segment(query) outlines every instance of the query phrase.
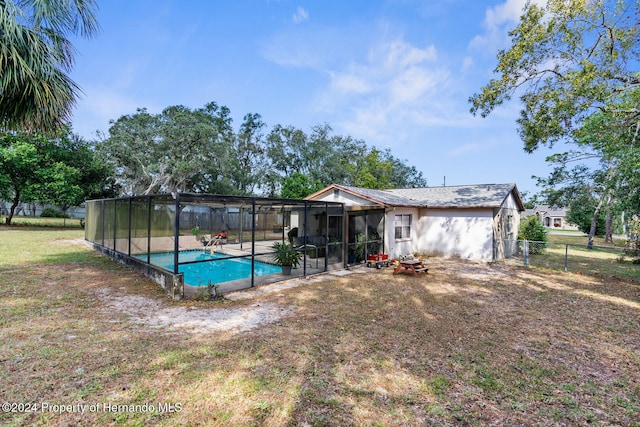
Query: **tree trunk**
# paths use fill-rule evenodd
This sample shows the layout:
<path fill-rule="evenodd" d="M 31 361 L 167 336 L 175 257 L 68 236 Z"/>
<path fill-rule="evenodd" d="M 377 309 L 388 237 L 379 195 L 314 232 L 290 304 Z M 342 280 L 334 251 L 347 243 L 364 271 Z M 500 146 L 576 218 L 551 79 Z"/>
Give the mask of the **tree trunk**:
<path fill-rule="evenodd" d="M 612 237 L 613 235 L 612 227 L 613 217 L 612 213 L 609 211 L 606 216 L 606 225 L 605 242 L 608 243 L 612 243 L 613 239 Z"/>
<path fill-rule="evenodd" d="M 613 236 L 612 228 L 613 216 L 611 210 L 611 206 L 612 200 L 611 193 L 608 193 L 606 201 L 606 212 L 607 210 L 606 219 L 605 243 L 612 243 L 612 234 Z"/>
<path fill-rule="evenodd" d="M 595 210 L 593 215 L 591 224 L 590 229 L 588 241 L 587 248 L 590 249 L 593 247 L 593 243 L 596 231 L 597 221 L 597 219 L 601 210 L 603 203 L 603 198 L 601 198 Z"/>
<path fill-rule="evenodd" d="M 20 201 L 20 193 L 16 190 L 15 195 L 9 213 L 9 214 L 5 220 L 6 225 L 10 225 L 16 209 Z"/>

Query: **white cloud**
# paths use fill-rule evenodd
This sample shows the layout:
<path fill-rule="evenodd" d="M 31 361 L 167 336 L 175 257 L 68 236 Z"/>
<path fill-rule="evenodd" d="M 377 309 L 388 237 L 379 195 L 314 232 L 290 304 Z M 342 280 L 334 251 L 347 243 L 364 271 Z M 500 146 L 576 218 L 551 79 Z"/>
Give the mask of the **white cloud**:
<path fill-rule="evenodd" d="M 342 122 L 341 126 L 345 129 L 346 133 L 370 141 L 379 141 L 381 138 L 381 130 L 387 127 L 389 120 L 388 109 L 378 101 L 374 100 L 364 108 L 357 108 L 353 109 L 352 114 L 347 120 Z"/>
<path fill-rule="evenodd" d="M 269 61 L 281 66 L 285 66 L 323 70 L 325 57 L 324 53 L 327 48 L 327 43 L 326 39 L 316 32 L 312 31 L 293 30 L 295 31 L 277 34 L 269 38 L 264 41 L 261 50 L 262 56 Z"/>
<path fill-rule="evenodd" d="M 482 147 L 479 143 L 470 143 L 469 144 L 465 144 L 454 148 L 450 150 L 446 153 L 448 156 L 453 157 L 463 156 L 472 153 L 476 152 L 481 151 Z"/>
<path fill-rule="evenodd" d="M 137 108 L 145 107 L 141 105 L 137 105 L 136 101 L 130 98 L 125 94 L 119 93 L 107 88 L 98 89 L 94 88 L 90 92 L 85 103 L 85 107 L 94 115 L 105 117 L 107 121 L 111 119 L 116 119 L 123 114 L 129 114 L 135 112 Z"/>
<path fill-rule="evenodd" d="M 527 1 L 525 0 L 507 0 L 507 1 L 492 8 L 487 9 L 484 23 L 487 28 L 495 28 L 507 23 L 517 22 Z"/>
<path fill-rule="evenodd" d="M 373 89 L 369 83 L 356 73 L 338 73 L 330 72 L 333 88 L 336 92 L 347 94 L 345 93 L 364 94 L 369 92 Z"/>
<path fill-rule="evenodd" d="M 431 126 L 468 126 L 471 120 L 466 108 L 466 96 L 454 97 L 453 93 L 459 89 L 452 82 L 454 77 L 447 67 L 438 62 L 437 50 L 434 45 L 415 46 L 399 38 L 368 47 L 367 56 L 338 69 L 327 72 L 330 79 L 329 85 L 318 92 L 315 105 L 318 111 L 333 117 L 332 121 L 344 132 L 375 144 L 392 145 L 400 142 L 411 134 L 424 132 L 424 128 Z"/>
<path fill-rule="evenodd" d="M 508 39 L 507 32 L 516 26 L 528 0 L 506 0 L 505 2 L 489 8 L 486 10 L 483 25 L 485 31 L 483 34 L 475 36 L 470 43 L 470 48 L 479 49 L 495 52 L 501 46 L 507 43 Z M 532 3 L 540 5 L 546 4 L 546 0 L 532 0 Z"/>
<path fill-rule="evenodd" d="M 461 71 L 464 72 L 470 69 L 474 66 L 475 62 L 473 58 L 469 56 L 466 56 L 463 61 L 462 67 Z"/>
<path fill-rule="evenodd" d="M 401 40 L 396 40 L 383 47 L 387 51 L 385 63 L 386 68 L 395 69 L 419 64 L 423 62 L 435 60 L 437 59 L 437 53 L 435 47 L 432 45 L 422 49 L 413 46 Z"/>
<path fill-rule="evenodd" d="M 142 105 L 137 101 L 130 97 L 127 92 L 105 87 L 88 87 L 84 89 L 85 95 L 79 101 L 74 113 L 74 131 L 79 134 L 86 137 L 92 137 L 97 129 L 106 133 L 109 127 L 109 121 L 117 119 L 123 115 L 135 113 L 137 108 L 148 107 L 152 111 L 153 106 L 147 105 Z"/>
<path fill-rule="evenodd" d="M 390 105 L 400 107 L 410 104 L 419 103 L 423 96 L 437 86 L 437 84 L 446 79 L 446 75 L 419 67 L 411 67 L 403 71 L 390 81 L 388 90 Z"/>
<path fill-rule="evenodd" d="M 392 146 L 411 138 L 423 138 L 432 126 L 449 127 L 469 127 L 474 125 L 473 118 L 468 112 L 467 100 L 471 90 L 467 88 L 467 79 L 459 74 L 460 66 L 470 66 L 472 59 L 459 59 L 456 63 L 455 71 L 439 57 L 437 46 L 429 43 L 419 44 L 410 42 L 402 36 L 387 36 L 391 32 L 381 23 L 377 32 L 378 37 L 373 40 L 355 36 L 370 32 L 370 28 L 362 28 L 356 35 L 353 28 L 343 31 L 324 28 L 320 31 L 307 31 L 294 34 L 281 34 L 267 40 L 262 52 L 267 59 L 281 66 L 305 68 L 327 76 L 327 83 L 317 88 L 312 104 L 314 113 L 335 126 L 336 131 L 364 139 L 373 145 Z M 350 43 L 349 40 L 366 40 L 366 43 Z"/>
<path fill-rule="evenodd" d="M 415 47 L 401 40 L 395 40 L 371 48 L 366 59 L 358 63 L 351 63 L 342 70 L 328 72 L 331 78 L 330 91 L 345 95 L 353 94 L 358 95 L 372 92 L 387 93 L 391 99 L 407 99 L 423 92 L 434 84 L 431 75 L 428 71 L 437 57 L 435 47 L 429 46 L 423 49 Z"/>
<path fill-rule="evenodd" d="M 309 16 L 309 15 L 308 11 L 301 7 L 298 7 L 296 11 L 293 15 L 292 19 L 294 23 L 294 24 L 298 24 L 307 20 Z"/>
<path fill-rule="evenodd" d="M 318 68 L 322 64 L 319 56 L 313 54 L 313 51 L 302 44 L 291 44 L 287 46 L 275 43 L 264 48 L 262 52 L 264 57 L 268 60 L 282 66 L 289 66 L 303 68 Z"/>

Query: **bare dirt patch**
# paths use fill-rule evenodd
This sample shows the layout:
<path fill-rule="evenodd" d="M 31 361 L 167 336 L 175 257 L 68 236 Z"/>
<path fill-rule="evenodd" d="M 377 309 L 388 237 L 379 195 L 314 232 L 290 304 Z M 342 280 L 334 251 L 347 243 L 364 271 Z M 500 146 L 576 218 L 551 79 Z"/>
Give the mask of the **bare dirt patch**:
<path fill-rule="evenodd" d="M 105 310 L 119 312 L 127 315 L 130 321 L 142 327 L 158 328 L 168 332 L 195 333 L 202 333 L 231 331 L 242 332 L 278 321 L 283 317 L 292 313 L 292 308 L 279 304 L 269 302 L 263 303 L 258 302 L 238 307 L 227 307 L 223 306 L 204 308 L 193 306 L 187 302 L 179 306 L 169 306 L 163 301 L 140 295 L 117 294 L 108 289 L 97 290 L 97 296 L 104 302 Z"/>
<path fill-rule="evenodd" d="M 53 245 L 38 243 L 29 248 L 29 262 L 13 261 L 0 267 L 0 342 L 0 400 L 8 402 L 49 402 L 57 404 L 154 404 L 155 411 L 72 413 L 0 413 L 1 425 L 267 425 L 565 425 L 636 426 L 640 412 L 640 287 L 635 282 L 553 271 L 471 263 L 458 260 L 428 259 L 429 276 L 393 276 L 391 269 L 362 269 L 362 273 L 286 286 L 257 289 L 252 298 L 236 301 L 171 301 L 156 284 L 129 269 L 69 242 Z M 180 412 L 157 411 L 158 403 L 181 403 Z M 12 247 L 20 247 L 36 237 L 21 237 Z"/>

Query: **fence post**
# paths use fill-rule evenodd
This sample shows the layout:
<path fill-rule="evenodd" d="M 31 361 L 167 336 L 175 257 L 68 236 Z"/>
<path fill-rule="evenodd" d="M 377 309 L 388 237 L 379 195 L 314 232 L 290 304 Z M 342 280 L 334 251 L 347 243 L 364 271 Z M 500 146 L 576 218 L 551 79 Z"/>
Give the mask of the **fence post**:
<path fill-rule="evenodd" d="M 529 267 L 529 242 L 528 240 L 524 240 L 524 267 L 527 268 Z"/>
<path fill-rule="evenodd" d="M 568 248 L 569 244 L 565 244 L 565 250 L 564 267 L 564 272 L 567 272 L 568 270 Z"/>

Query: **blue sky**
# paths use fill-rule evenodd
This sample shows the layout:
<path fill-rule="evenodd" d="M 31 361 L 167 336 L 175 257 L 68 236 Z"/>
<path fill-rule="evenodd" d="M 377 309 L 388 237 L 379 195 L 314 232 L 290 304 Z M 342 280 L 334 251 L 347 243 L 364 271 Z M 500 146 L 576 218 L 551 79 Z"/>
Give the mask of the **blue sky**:
<path fill-rule="evenodd" d="M 552 152 L 545 148 L 531 155 L 524 152 L 514 124 L 520 107 L 517 99 L 493 112 L 486 120 L 470 115 L 468 99 L 491 79 L 498 49 L 508 47 L 507 31 L 515 26 L 525 0 L 351 0 L 347 1 L 261 0 L 209 1 L 161 0 L 98 0 L 101 31 L 94 39 L 75 41 L 78 52 L 72 76 L 84 92 L 74 112 L 74 131 L 92 140 L 97 130 L 107 133 L 109 122 L 144 107 L 154 114 L 173 104 L 197 109 L 212 101 L 230 108 L 236 130 L 246 113 L 260 113 L 269 130 L 276 124 L 292 125 L 307 132 L 316 124 L 330 123 L 335 133 L 361 139 L 371 146 L 391 149 L 394 155 L 420 170 L 431 186 L 450 185 L 516 182 L 521 191 L 538 192 L 531 175 L 546 176 L 549 169 L 543 159 Z"/>

